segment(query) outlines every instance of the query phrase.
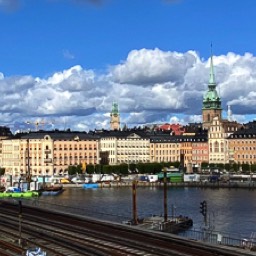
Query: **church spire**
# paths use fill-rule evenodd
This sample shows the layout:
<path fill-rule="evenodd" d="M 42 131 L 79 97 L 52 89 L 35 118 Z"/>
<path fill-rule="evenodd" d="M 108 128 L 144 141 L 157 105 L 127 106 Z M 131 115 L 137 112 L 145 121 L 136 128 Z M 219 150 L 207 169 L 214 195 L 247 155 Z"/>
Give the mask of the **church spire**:
<path fill-rule="evenodd" d="M 216 86 L 215 77 L 213 64 L 213 60 L 212 47 L 212 43 L 211 46 L 211 52 L 210 67 L 210 72 L 209 85 L 212 84 L 210 85 L 215 85 L 216 88 Z"/>
<path fill-rule="evenodd" d="M 116 102 L 113 102 L 112 105 L 112 109 L 111 113 L 117 115 L 119 114 L 118 105 Z"/>
<path fill-rule="evenodd" d="M 214 73 L 213 62 L 212 45 L 211 43 L 211 48 L 210 67 L 210 74 L 208 86 L 208 89 L 203 99 L 203 106 L 202 110 L 203 118 L 203 126 L 206 130 L 209 127 L 214 117 L 217 116 L 221 119 L 222 110 L 221 105 L 221 100 L 218 94 L 216 89 L 217 85 L 215 79 L 215 75 Z"/>
<path fill-rule="evenodd" d="M 110 129 L 113 130 L 119 130 L 120 128 L 120 116 L 118 106 L 119 105 L 115 102 L 113 102 L 112 105 L 112 109 L 110 115 L 111 118 L 110 123 Z"/>

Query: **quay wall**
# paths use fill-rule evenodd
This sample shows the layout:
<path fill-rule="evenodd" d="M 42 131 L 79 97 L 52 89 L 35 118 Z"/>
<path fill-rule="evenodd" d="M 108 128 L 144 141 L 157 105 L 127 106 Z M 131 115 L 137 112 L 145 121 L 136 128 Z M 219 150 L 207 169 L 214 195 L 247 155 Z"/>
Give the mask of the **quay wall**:
<path fill-rule="evenodd" d="M 240 188 L 249 189 L 256 189 L 256 184 L 247 182 L 233 182 L 225 183 L 217 182 L 213 183 L 209 182 L 181 182 L 179 183 L 167 183 L 168 188 L 169 187 L 188 187 L 209 188 L 221 188 L 236 189 Z M 133 183 L 132 181 L 124 181 L 120 182 L 114 181 L 116 182 L 102 182 L 98 183 L 100 188 L 119 187 L 132 187 Z M 137 187 L 160 187 L 164 186 L 164 182 L 142 182 L 138 181 L 137 183 Z M 82 184 L 63 184 L 63 187 L 68 188 L 80 187 L 80 188 L 84 185 Z"/>

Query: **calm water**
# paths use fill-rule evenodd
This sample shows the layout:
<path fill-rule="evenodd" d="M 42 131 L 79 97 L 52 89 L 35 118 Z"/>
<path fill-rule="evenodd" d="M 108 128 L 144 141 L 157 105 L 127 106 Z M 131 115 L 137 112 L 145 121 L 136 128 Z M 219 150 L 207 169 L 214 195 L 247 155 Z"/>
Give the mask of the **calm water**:
<path fill-rule="evenodd" d="M 176 215 L 183 215 L 191 217 L 194 222 L 194 229 L 200 229 L 203 225 L 203 217 L 200 213 L 200 202 L 206 199 L 208 206 L 208 212 L 210 217 L 211 223 L 216 231 L 235 235 L 237 237 L 250 237 L 252 232 L 256 232 L 256 190 L 238 189 L 211 189 L 189 188 L 168 188 L 168 212 L 171 216 L 173 208 Z M 53 197 L 50 196 L 40 197 L 38 204 L 44 207 L 95 217 L 101 219 L 120 222 L 132 218 L 132 188 L 104 188 L 94 189 L 72 188 L 66 189 L 61 195 Z M 139 217 L 148 216 L 152 214 L 164 214 L 163 199 L 163 188 L 139 187 L 137 190 L 137 208 Z"/>

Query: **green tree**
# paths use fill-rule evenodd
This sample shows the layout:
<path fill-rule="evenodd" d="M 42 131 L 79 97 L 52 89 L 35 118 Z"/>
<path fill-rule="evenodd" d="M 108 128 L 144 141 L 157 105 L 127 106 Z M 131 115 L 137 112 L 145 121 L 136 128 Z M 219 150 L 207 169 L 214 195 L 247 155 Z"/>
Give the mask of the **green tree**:
<path fill-rule="evenodd" d="M 254 172 L 255 174 L 256 170 L 256 164 L 252 164 L 251 167 L 251 172 Z"/>
<path fill-rule="evenodd" d="M 248 172 L 250 171 L 250 165 L 246 163 L 244 163 L 240 166 L 242 166 L 242 171 L 247 173 Z"/>
<path fill-rule="evenodd" d="M 227 163 L 224 165 L 225 170 L 229 172 L 231 169 L 231 164 Z"/>
<path fill-rule="evenodd" d="M 0 168 L 0 176 L 4 175 L 5 173 L 5 168 Z"/>
<path fill-rule="evenodd" d="M 86 172 L 87 174 L 91 174 L 96 173 L 96 170 L 95 165 L 91 164 L 88 164 L 86 167 Z"/>
<path fill-rule="evenodd" d="M 207 162 L 202 162 L 201 165 L 201 169 L 207 169 L 209 165 L 209 163 Z"/>
<path fill-rule="evenodd" d="M 233 163 L 233 167 L 232 165 L 234 172 L 238 172 L 240 167 L 240 164 L 238 163 Z"/>
<path fill-rule="evenodd" d="M 75 175 L 77 172 L 77 167 L 75 166 L 69 166 L 68 169 L 68 174 L 71 175 Z"/>
<path fill-rule="evenodd" d="M 217 168 L 222 171 L 223 169 L 224 171 L 224 166 L 226 166 L 222 163 L 218 163 L 217 165 L 216 163 Z"/>

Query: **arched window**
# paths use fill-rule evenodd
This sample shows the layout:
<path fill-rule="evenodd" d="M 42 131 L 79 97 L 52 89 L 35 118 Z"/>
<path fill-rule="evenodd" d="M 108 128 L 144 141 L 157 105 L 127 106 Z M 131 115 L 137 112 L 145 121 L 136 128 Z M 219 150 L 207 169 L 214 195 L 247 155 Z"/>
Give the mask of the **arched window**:
<path fill-rule="evenodd" d="M 219 143 L 216 141 L 214 144 L 214 152 L 217 153 L 219 152 Z"/>
<path fill-rule="evenodd" d="M 223 154 L 224 150 L 224 144 L 225 143 L 221 142 L 221 151 Z"/>
<path fill-rule="evenodd" d="M 207 117 L 207 121 L 210 122 L 210 114 L 208 112 Z"/>

